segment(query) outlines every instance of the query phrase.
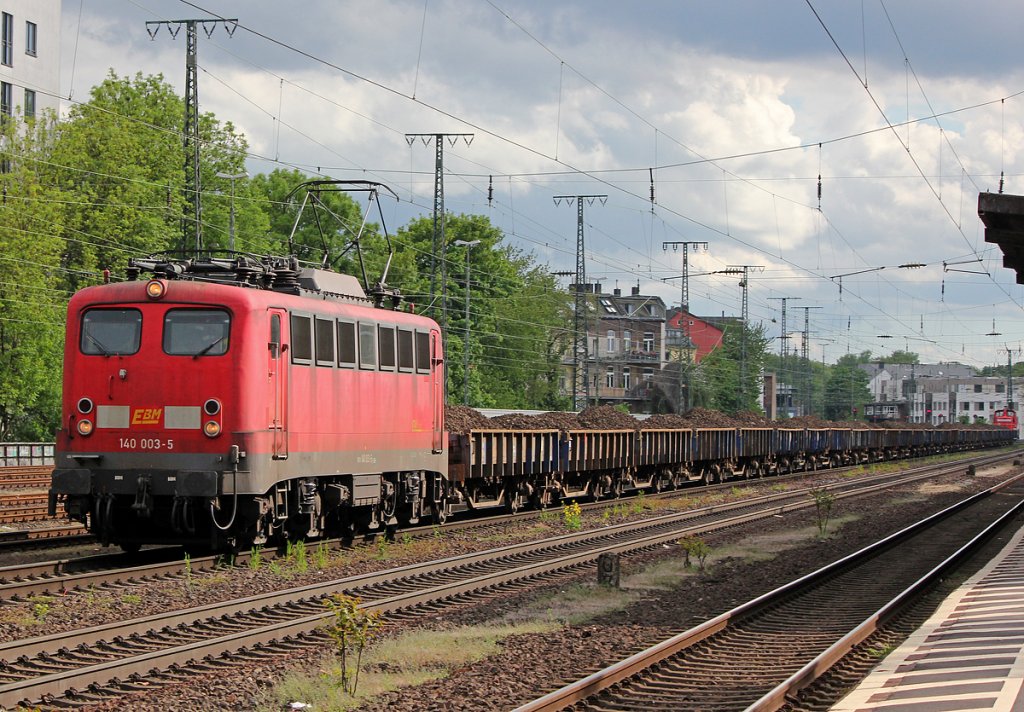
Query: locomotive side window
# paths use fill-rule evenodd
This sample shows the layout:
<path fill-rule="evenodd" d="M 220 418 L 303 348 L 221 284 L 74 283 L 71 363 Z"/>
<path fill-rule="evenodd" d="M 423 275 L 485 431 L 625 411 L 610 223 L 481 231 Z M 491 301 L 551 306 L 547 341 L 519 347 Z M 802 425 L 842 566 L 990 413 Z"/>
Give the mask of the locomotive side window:
<path fill-rule="evenodd" d="M 334 330 L 334 321 L 330 319 L 315 318 L 316 359 L 317 365 L 326 366 L 333 366 L 335 356 L 334 349 L 335 343 Z"/>
<path fill-rule="evenodd" d="M 398 362 L 399 370 L 403 372 L 411 372 L 414 367 L 413 332 L 408 330 L 398 329 Z"/>
<path fill-rule="evenodd" d="M 430 373 L 431 367 L 430 336 L 428 332 L 417 331 L 415 335 L 416 341 L 415 345 L 416 367 L 418 373 Z"/>
<path fill-rule="evenodd" d="M 226 311 L 218 309 L 171 309 L 164 315 L 163 350 L 168 355 L 185 355 L 194 357 L 223 355 L 227 352 L 229 344 L 230 316 Z"/>
<path fill-rule="evenodd" d="M 394 327 L 378 326 L 379 355 L 380 367 L 383 370 L 394 370 L 396 365 L 395 348 L 395 331 Z"/>
<path fill-rule="evenodd" d="M 290 314 L 291 336 L 292 363 L 310 363 L 312 359 L 312 326 L 310 317 Z"/>
<path fill-rule="evenodd" d="M 271 316 L 270 329 L 270 336 L 269 347 L 272 353 L 272 357 L 276 359 L 279 356 L 281 344 L 281 320 L 279 315 L 274 314 Z"/>
<path fill-rule="evenodd" d="M 83 354 L 94 355 L 125 355 L 137 353 L 140 344 L 142 316 L 140 311 L 135 309 L 90 309 L 83 314 L 81 328 L 80 349 Z"/>
<path fill-rule="evenodd" d="M 359 323 L 359 353 L 360 367 L 364 369 L 375 369 L 377 357 L 376 348 L 376 328 L 375 324 L 369 323 Z"/>
<path fill-rule="evenodd" d="M 356 362 L 356 346 L 355 323 L 342 321 L 337 321 L 338 357 L 338 365 L 345 368 L 355 368 Z"/>

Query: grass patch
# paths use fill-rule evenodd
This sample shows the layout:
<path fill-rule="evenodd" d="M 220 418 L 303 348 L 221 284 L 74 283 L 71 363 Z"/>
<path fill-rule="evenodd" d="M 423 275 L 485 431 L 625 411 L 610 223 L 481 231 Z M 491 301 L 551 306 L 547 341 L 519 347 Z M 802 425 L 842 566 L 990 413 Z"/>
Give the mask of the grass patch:
<path fill-rule="evenodd" d="M 682 558 L 674 558 L 654 563 L 641 571 L 630 575 L 624 578 L 620 584 L 624 592 L 662 590 L 671 590 L 679 585 L 680 581 L 686 577 L 699 575 L 695 567 L 686 567 Z"/>
<path fill-rule="evenodd" d="M 375 645 L 364 654 L 364 670 L 361 674 L 357 694 L 353 696 L 343 693 L 339 685 L 341 674 L 337 658 L 326 656 L 317 674 L 291 674 L 282 679 L 258 708 L 265 711 L 278 710 L 292 701 L 305 702 L 318 712 L 339 712 L 357 708 L 367 700 L 398 688 L 411 686 L 446 677 L 451 671 L 495 655 L 500 651 L 500 642 L 511 635 L 544 633 L 556 628 L 558 624 L 533 622 L 508 625 L 462 627 L 438 631 L 413 631 Z"/>
<path fill-rule="evenodd" d="M 614 611 L 623 609 L 635 600 L 636 595 L 627 590 L 577 584 L 547 595 L 541 596 L 524 604 L 498 621 L 499 624 L 519 624 L 539 621 L 547 625 L 570 624 L 581 624 L 595 617 Z M 632 577 L 627 577 L 625 581 L 630 581 Z"/>
<path fill-rule="evenodd" d="M 819 539 L 817 524 L 798 529 L 788 530 L 745 538 L 730 546 L 714 551 L 710 558 L 712 561 L 728 558 L 736 558 L 749 562 L 761 562 L 771 560 L 785 551 Z M 858 520 L 860 516 L 851 514 L 833 518 L 830 523 L 832 528 L 829 537 L 835 537 L 843 526 Z"/>

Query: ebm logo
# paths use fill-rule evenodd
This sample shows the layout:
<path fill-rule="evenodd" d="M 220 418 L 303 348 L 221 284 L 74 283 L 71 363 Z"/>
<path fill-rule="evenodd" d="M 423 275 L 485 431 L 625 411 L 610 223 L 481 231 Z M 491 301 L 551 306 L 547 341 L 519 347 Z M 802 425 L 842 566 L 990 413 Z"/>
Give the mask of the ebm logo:
<path fill-rule="evenodd" d="M 131 425 L 159 425 L 163 408 L 136 408 L 133 412 Z"/>

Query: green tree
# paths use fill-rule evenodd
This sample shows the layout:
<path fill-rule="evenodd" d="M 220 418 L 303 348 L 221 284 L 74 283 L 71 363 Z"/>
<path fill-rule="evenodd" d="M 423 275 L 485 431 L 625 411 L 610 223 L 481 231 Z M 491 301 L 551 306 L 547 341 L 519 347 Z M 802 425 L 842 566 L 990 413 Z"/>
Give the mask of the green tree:
<path fill-rule="evenodd" d="M 825 418 L 832 420 L 861 420 L 864 412 L 864 404 L 871 401 L 871 395 L 868 388 L 869 380 L 868 374 L 858 367 L 857 356 L 845 355 L 839 359 L 837 363 L 830 371 L 825 389 Z"/>
<path fill-rule="evenodd" d="M 60 130 L 50 163 L 53 181 L 76 199 L 66 209 L 66 245 L 62 259 L 71 289 L 95 282 L 103 267 L 118 271 L 130 257 L 174 249 L 194 250 L 194 244 L 183 245 L 183 215 L 184 157 L 183 134 L 184 102 L 159 75 L 120 78 L 111 72 L 103 82 L 91 90 L 89 101 L 73 107 Z M 209 113 L 200 117 L 204 249 L 218 249 L 228 246 L 230 202 L 228 184 L 215 173 L 241 173 L 247 145 L 231 124 L 222 124 Z M 244 247 L 252 234 L 262 236 L 267 230 L 265 212 L 248 198 L 250 189 L 245 180 L 236 183 L 236 242 Z"/>
<path fill-rule="evenodd" d="M 570 318 L 567 293 L 559 289 L 555 277 L 534 263 L 533 257 L 503 242 L 503 233 L 482 215 L 449 215 L 446 219 L 446 278 L 442 284 L 439 267 L 433 306 L 429 303 L 433 222 L 431 217 L 418 218 L 399 230 L 396 240 L 397 251 L 405 256 L 409 267 L 401 272 L 399 287 L 438 321 L 447 321 L 449 401 L 461 403 L 466 375 L 464 365 L 466 324 L 465 315 L 467 249 L 470 269 L 469 370 L 470 404 L 477 407 L 494 407 L 555 409 L 566 407 L 567 401 L 558 394 L 561 358 L 564 350 L 565 325 Z M 447 296 L 447 319 L 442 313 L 442 299 Z M 480 242 L 470 247 L 455 242 Z"/>
<path fill-rule="evenodd" d="M 62 239 L 65 207 L 68 203 L 58 189 L 46 181 L 39 169 L 45 168 L 54 139 L 56 123 L 52 114 L 24 123 L 8 119 L 0 127 L 0 158 L 3 162 L 0 231 L 0 440 L 51 440 L 56 430 L 60 411 L 60 379 L 53 376 L 60 372 L 65 294 L 60 292 L 61 275 L 57 268 L 63 246 Z"/>
<path fill-rule="evenodd" d="M 768 342 L 763 325 L 742 324 L 738 319 L 731 319 L 724 324 L 722 345 L 702 360 L 691 383 L 693 393 L 691 405 L 717 409 L 727 413 L 734 413 L 742 411 L 760 411 L 758 377 L 764 367 Z M 745 381 L 741 384 L 741 376 L 745 372 Z"/>
<path fill-rule="evenodd" d="M 879 360 L 886 363 L 899 364 L 916 364 L 920 363 L 919 356 L 917 353 L 896 349 L 888 356 L 880 357 Z"/>

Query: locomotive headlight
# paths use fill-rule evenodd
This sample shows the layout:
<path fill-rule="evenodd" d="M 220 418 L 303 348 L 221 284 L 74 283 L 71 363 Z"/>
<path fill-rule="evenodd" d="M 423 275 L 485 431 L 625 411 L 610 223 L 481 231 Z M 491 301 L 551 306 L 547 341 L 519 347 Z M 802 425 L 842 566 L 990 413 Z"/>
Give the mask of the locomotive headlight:
<path fill-rule="evenodd" d="M 92 412 L 93 408 L 93 402 L 88 397 L 84 397 L 78 400 L 77 407 L 80 413 L 85 414 Z"/>
<path fill-rule="evenodd" d="M 210 416 L 215 416 L 221 411 L 221 403 L 216 399 L 211 398 L 205 402 L 203 408 L 205 413 Z"/>
<path fill-rule="evenodd" d="M 76 429 L 80 435 L 85 436 L 90 435 L 93 431 L 93 424 L 91 420 L 87 419 L 82 419 L 77 422 Z"/>
<path fill-rule="evenodd" d="M 206 436 L 211 437 L 215 437 L 219 435 L 221 431 L 221 425 L 215 421 L 211 420 L 206 422 L 203 429 Z"/>
<path fill-rule="evenodd" d="M 145 289 L 148 297 L 153 300 L 160 299 L 165 293 L 166 289 L 166 285 L 162 282 L 158 280 L 150 280 L 147 284 Z"/>

